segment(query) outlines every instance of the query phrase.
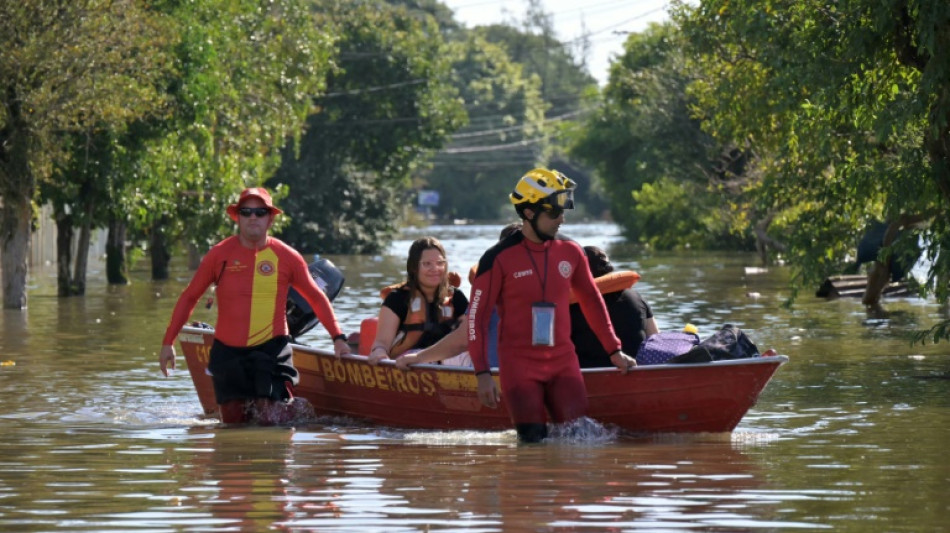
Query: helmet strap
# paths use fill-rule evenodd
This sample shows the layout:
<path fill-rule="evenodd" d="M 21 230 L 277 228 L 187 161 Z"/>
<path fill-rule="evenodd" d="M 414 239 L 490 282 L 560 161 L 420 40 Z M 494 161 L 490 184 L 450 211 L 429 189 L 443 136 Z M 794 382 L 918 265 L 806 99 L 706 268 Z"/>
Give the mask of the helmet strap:
<path fill-rule="evenodd" d="M 534 207 L 530 209 L 532 209 L 534 216 L 530 219 L 528 221 L 535 235 L 543 242 L 551 240 L 554 240 L 554 236 L 552 236 L 542 233 L 539 229 L 537 223 L 537 219 L 539 218 L 542 208 L 538 207 Z"/>

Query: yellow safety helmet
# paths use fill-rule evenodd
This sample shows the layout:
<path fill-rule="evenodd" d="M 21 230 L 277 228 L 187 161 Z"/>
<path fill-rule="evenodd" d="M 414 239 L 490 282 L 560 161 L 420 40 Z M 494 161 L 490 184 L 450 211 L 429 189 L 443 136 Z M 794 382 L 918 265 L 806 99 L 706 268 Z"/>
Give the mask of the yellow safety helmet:
<path fill-rule="evenodd" d="M 532 204 L 537 204 L 560 208 L 561 209 L 574 209 L 573 193 L 576 183 L 558 171 L 541 168 L 534 168 L 521 177 L 514 190 L 509 196 L 511 203 L 518 207 L 526 206 Z"/>

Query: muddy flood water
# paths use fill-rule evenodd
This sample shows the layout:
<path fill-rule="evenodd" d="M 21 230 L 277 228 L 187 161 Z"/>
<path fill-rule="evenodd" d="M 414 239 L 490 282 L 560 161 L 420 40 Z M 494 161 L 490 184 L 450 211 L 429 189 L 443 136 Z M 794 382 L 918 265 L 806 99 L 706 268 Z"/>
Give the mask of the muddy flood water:
<path fill-rule="evenodd" d="M 910 345 L 906 334 L 929 326 L 944 316 L 936 303 L 912 297 L 885 299 L 886 316 L 869 317 L 857 299 L 826 300 L 804 293 L 793 307 L 785 307 L 790 271 L 779 266 L 760 271 L 753 255 L 685 252 L 647 255 L 624 246 L 614 225 L 567 223 L 565 233 L 579 242 L 607 247 L 616 265 L 642 274 L 637 287 L 653 308 L 662 329 L 679 329 L 689 321 L 706 337 L 725 323 L 737 324 L 763 349 L 773 348 L 790 358 L 732 434 L 632 436 L 598 427 L 539 445 L 519 446 L 513 431 L 409 431 L 320 418 L 301 420 L 292 427 L 224 427 L 203 415 L 180 354 L 178 372 L 166 379 L 157 371 L 157 351 L 174 302 L 191 275 L 182 262 L 174 264 L 174 280 L 149 282 L 147 265 L 139 265 L 129 287 L 109 287 L 101 270 L 91 271 L 87 296 L 62 300 L 55 296 L 55 269 L 37 271 L 31 279 L 28 310 L 0 313 L 0 389 L 0 530 L 5 531 L 624 531 L 947 531 L 950 520 L 950 459 L 950 345 Z M 410 240 L 422 234 L 437 235 L 447 247 L 451 267 L 464 273 L 497 238 L 498 226 L 441 226 L 409 231 L 384 256 L 329 256 L 346 275 L 346 286 L 334 304 L 345 331 L 357 331 L 361 320 L 379 309 L 378 289 L 401 279 Z M 301 339 L 314 345 L 329 345 L 320 325 Z M 213 323 L 213 316 L 200 305 L 193 318 Z"/>

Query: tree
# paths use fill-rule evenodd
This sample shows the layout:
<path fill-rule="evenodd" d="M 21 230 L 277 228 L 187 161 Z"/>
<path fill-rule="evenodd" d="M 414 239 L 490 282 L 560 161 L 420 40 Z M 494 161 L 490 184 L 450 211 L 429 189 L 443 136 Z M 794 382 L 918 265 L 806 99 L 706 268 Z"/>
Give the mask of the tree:
<path fill-rule="evenodd" d="M 45 180 L 39 184 L 39 198 L 42 203 L 52 205 L 57 231 L 57 279 L 59 296 L 64 297 L 85 294 L 85 286 L 88 251 L 93 228 L 104 226 L 111 202 L 107 190 L 109 173 L 113 166 L 114 138 L 112 130 L 98 130 L 94 127 L 86 132 L 66 136 L 61 140 L 69 154 L 64 163 L 54 168 L 51 180 Z"/>
<path fill-rule="evenodd" d="M 584 62 L 575 57 L 572 44 L 563 42 L 558 39 L 551 14 L 544 11 L 540 0 L 529 0 L 522 21 L 514 20 L 505 24 L 492 24 L 472 30 L 485 40 L 503 48 L 512 62 L 522 65 L 526 79 L 536 74 L 541 82 L 539 88 L 541 97 L 549 106 L 549 116 L 560 117 L 576 113 L 582 106 L 585 91 L 596 88 L 596 79 L 587 71 Z"/>
<path fill-rule="evenodd" d="M 751 232 L 742 222 L 748 220 L 743 191 L 747 181 L 746 166 L 749 152 L 720 144 L 701 129 L 699 120 L 692 116 L 691 101 L 686 91 L 692 75 L 684 61 L 682 45 L 677 28 L 671 24 L 653 24 L 646 31 L 628 36 L 623 53 L 612 65 L 609 81 L 603 92 L 601 107 L 572 134 L 571 154 L 595 168 L 611 206 L 611 212 L 629 240 L 662 249 L 681 247 L 747 249 L 752 245 Z"/>
<path fill-rule="evenodd" d="M 422 163 L 428 152 L 442 146 L 447 135 L 460 126 L 465 117 L 455 89 L 449 83 L 449 53 L 433 19 L 400 8 L 328 1 L 321 9 L 319 26 L 339 36 L 334 59 L 337 68 L 328 75 L 326 94 L 313 94 L 313 108 L 297 151 L 292 144 L 284 148 L 282 165 L 269 184 L 287 185 L 291 193 L 282 204 L 294 218 L 279 236 L 302 251 L 330 253 L 366 253 L 379 251 L 394 233 L 401 209 L 407 199 L 403 193 L 414 170 Z"/>
<path fill-rule="evenodd" d="M 156 86 L 167 66 L 164 48 L 169 41 L 160 19 L 135 0 L 77 0 L 70 2 L 48 2 L 37 0 L 0 3 L 0 113 L 0 194 L 4 202 L 0 210 L 0 267 L 3 273 L 3 308 L 24 308 L 27 304 L 26 285 L 31 229 L 38 184 L 50 178 L 54 166 L 65 164 L 69 156 L 62 140 L 71 134 L 99 127 L 120 129 L 131 121 L 155 112 L 163 99 Z"/>
<path fill-rule="evenodd" d="M 453 136 L 452 142 L 434 156 L 432 170 L 421 174 L 421 185 L 441 192 L 438 213 L 443 217 L 493 220 L 512 212 L 505 199 L 518 177 L 544 159 L 548 135 L 544 128 L 544 103 L 540 96 L 540 81 L 536 76 L 524 77 L 522 66 L 511 61 L 502 47 L 488 42 L 473 31 L 463 40 L 452 43 L 454 61 L 452 83 L 458 88 L 471 121 Z M 474 190 L 481 201 L 472 202 Z"/>
<path fill-rule="evenodd" d="M 848 261 L 857 237 L 870 220 L 891 220 L 895 236 L 901 226 L 927 222 L 921 231 L 930 265 L 924 289 L 946 302 L 950 288 L 950 256 L 945 252 L 950 242 L 947 211 L 950 189 L 950 5 L 940 0 L 916 2 L 855 0 L 832 4 L 816 0 L 768 2 L 711 0 L 692 7 L 681 3 L 673 14 L 687 36 L 691 53 L 704 75 L 691 87 L 706 129 L 719 139 L 752 144 L 762 156 L 757 165 L 763 179 L 757 205 L 775 213 L 769 233 L 781 233 L 789 244 L 788 257 L 798 270 L 800 284 L 812 283 L 838 270 Z M 903 250 L 885 245 L 875 268 L 886 268 L 888 255 L 905 251 L 912 243 L 906 243 Z M 865 296 L 865 304 L 874 305 L 877 298 Z"/>
<path fill-rule="evenodd" d="M 566 173 L 579 184 L 577 199 L 581 210 L 599 214 L 605 205 L 594 192 L 588 170 L 560 150 L 562 125 L 584 115 L 589 109 L 583 95 L 596 91 L 595 80 L 573 56 L 570 46 L 557 40 L 550 14 L 545 13 L 537 0 L 531 0 L 523 20 L 474 28 L 465 32 L 448 33 L 458 53 L 454 67 L 455 83 L 466 102 L 470 123 L 453 137 L 453 142 L 435 156 L 432 171 L 421 175 L 420 186 L 439 190 L 441 203 L 436 212 L 444 218 L 464 218 L 490 220 L 512 215 L 505 199 L 516 179 L 532 167 L 540 165 L 552 166 Z M 471 187 L 475 187 L 486 201 L 471 202 Z M 467 176 L 468 187 L 457 187 L 458 176 Z"/>
<path fill-rule="evenodd" d="M 527 0 L 525 10 L 520 20 L 514 19 L 504 24 L 497 24 L 476 28 L 476 32 L 490 42 L 502 47 L 513 61 L 521 65 L 526 79 L 536 78 L 541 81 L 538 88 L 545 105 L 543 130 L 544 143 L 538 145 L 536 161 L 564 172 L 578 183 L 576 195 L 579 212 L 598 216 L 608 208 L 599 185 L 595 180 L 592 168 L 570 153 L 570 131 L 599 107 L 598 90 L 595 79 L 587 69 L 585 54 L 590 42 L 586 36 L 573 41 L 561 41 L 557 35 L 552 14 L 545 11 L 541 0 Z M 509 181 L 527 169 L 508 176 Z"/>
<path fill-rule="evenodd" d="M 442 34 L 446 36 L 462 31 L 462 27 L 459 22 L 455 20 L 453 11 L 440 0 L 388 0 L 387 3 L 396 7 L 401 6 L 405 8 L 408 15 L 424 19 L 430 17 L 434 20 Z"/>
<path fill-rule="evenodd" d="M 255 0 L 208 0 L 201 2 L 168 1 L 156 4 L 175 21 L 180 43 L 176 48 L 177 73 L 169 82 L 170 113 L 161 119 L 141 123 L 122 143 L 127 149 L 112 189 L 117 201 L 112 220 L 132 226 L 134 232 L 149 242 L 153 279 L 166 279 L 173 244 L 182 242 L 199 253 L 234 229 L 223 211 L 243 187 L 263 184 L 279 166 L 281 147 L 299 137 L 307 114 L 312 108 L 312 97 L 324 90 L 333 35 L 314 20 L 311 0 L 289 0 L 264 4 Z M 278 188 L 274 195 L 277 200 L 287 192 Z"/>

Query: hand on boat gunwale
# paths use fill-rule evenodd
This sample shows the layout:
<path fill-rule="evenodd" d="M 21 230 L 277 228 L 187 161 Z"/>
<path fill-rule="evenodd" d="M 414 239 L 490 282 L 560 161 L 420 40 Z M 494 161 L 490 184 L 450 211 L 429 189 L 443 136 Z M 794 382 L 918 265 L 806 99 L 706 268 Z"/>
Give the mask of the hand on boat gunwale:
<path fill-rule="evenodd" d="M 370 365 L 375 366 L 381 361 L 389 358 L 389 355 L 384 348 L 379 346 L 375 346 L 367 357 L 367 361 Z"/>
<path fill-rule="evenodd" d="M 610 361 L 620 370 L 622 374 L 626 374 L 631 369 L 637 366 L 636 360 L 623 352 L 624 351 L 618 351 L 610 356 Z"/>
<path fill-rule="evenodd" d="M 174 346 L 170 345 L 163 345 L 160 351 L 159 358 L 159 365 L 161 371 L 166 378 L 169 374 L 168 369 L 174 370 L 176 366 L 175 360 L 176 356 Z"/>
<path fill-rule="evenodd" d="M 404 354 L 395 359 L 395 363 L 396 367 L 402 370 L 411 370 L 411 364 L 417 363 L 417 354 L 414 353 L 410 354 Z"/>
<path fill-rule="evenodd" d="M 342 355 L 347 355 L 351 354 L 351 350 L 348 343 L 343 339 L 342 338 L 334 340 L 334 352 L 337 359 L 341 358 Z"/>
<path fill-rule="evenodd" d="M 500 392 L 495 381 L 490 373 L 486 373 L 477 376 L 478 384 L 478 398 L 484 406 L 491 408 L 496 408 L 498 403 L 500 400 Z"/>

